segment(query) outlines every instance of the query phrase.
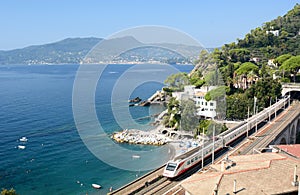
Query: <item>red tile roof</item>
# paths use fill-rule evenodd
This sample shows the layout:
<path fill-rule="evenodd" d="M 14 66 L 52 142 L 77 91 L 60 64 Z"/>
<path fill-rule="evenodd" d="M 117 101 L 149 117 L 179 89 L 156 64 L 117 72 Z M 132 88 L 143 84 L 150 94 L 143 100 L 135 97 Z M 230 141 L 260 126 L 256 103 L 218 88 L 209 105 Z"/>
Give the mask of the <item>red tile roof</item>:
<path fill-rule="evenodd" d="M 279 145 L 275 146 L 282 150 L 288 153 L 289 154 L 290 154 L 299 158 L 300 158 L 300 144 L 294 144 L 292 145 Z"/>

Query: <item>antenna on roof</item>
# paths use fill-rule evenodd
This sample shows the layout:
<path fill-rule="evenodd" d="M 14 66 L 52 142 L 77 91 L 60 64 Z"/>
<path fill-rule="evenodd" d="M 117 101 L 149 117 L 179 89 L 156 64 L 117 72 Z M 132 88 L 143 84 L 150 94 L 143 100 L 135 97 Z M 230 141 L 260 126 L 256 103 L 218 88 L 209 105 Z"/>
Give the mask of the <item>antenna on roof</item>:
<path fill-rule="evenodd" d="M 217 195 L 218 193 L 218 183 L 216 183 L 214 190 L 214 195 Z"/>
<path fill-rule="evenodd" d="M 294 175 L 293 179 L 294 177 L 292 184 L 294 186 L 298 186 L 299 185 L 297 171 L 297 165 L 295 165 L 294 171 Z"/>
<path fill-rule="evenodd" d="M 237 191 L 236 188 L 236 182 L 237 184 L 236 179 L 234 179 L 233 190 L 234 195 Z"/>

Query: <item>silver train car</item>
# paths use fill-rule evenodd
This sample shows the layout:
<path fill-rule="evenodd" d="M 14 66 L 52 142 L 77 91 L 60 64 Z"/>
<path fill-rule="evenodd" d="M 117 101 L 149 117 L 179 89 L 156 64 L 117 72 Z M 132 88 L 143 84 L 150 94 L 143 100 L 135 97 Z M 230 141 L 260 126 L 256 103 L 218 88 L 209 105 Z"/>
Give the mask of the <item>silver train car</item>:
<path fill-rule="evenodd" d="M 254 127 L 258 124 L 267 120 L 278 110 L 285 107 L 290 101 L 290 97 L 287 96 L 281 99 L 276 103 L 260 112 L 254 116 L 250 118 L 243 124 L 239 127 L 231 131 L 229 130 L 218 135 L 218 139 L 214 142 L 207 143 L 204 147 L 202 152 L 202 146 L 199 146 L 184 154 L 180 155 L 176 157 L 172 160 L 168 162 L 165 167 L 163 172 L 163 176 L 170 178 L 174 178 L 180 175 L 198 164 L 202 161 L 202 155 L 203 153 L 203 159 L 211 155 L 213 150 L 216 152 L 221 149 L 227 145 L 229 145 L 238 138 Z"/>

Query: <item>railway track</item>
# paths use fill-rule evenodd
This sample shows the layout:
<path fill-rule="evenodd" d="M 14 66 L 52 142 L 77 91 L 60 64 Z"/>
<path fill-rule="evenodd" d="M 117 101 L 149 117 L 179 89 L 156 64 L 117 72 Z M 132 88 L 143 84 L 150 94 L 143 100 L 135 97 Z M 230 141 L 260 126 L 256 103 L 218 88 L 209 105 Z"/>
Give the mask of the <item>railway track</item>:
<path fill-rule="evenodd" d="M 195 166 L 179 176 L 174 179 L 169 179 L 160 175 L 156 177 L 149 180 L 148 175 L 144 176 L 137 181 L 131 182 L 136 184 L 137 185 L 136 183 L 139 183 L 139 187 L 133 191 L 129 191 L 119 190 L 121 191 L 114 193 L 110 193 L 113 194 L 117 194 L 142 195 L 163 194 L 167 192 L 173 188 L 183 180 L 202 169 L 202 161 L 195 165 Z M 214 160 L 217 160 L 223 157 L 232 149 L 241 143 L 247 138 L 246 133 L 245 133 L 234 141 L 228 145 L 226 147 L 222 148 L 214 153 Z M 212 160 L 212 154 L 211 154 L 204 159 L 204 168 L 211 164 Z M 164 166 L 161 167 L 154 172 L 158 173 L 162 173 Z M 255 133 L 255 129 L 254 128 L 249 130 L 249 135 Z M 149 176 L 151 175 L 150 173 Z"/>
<path fill-rule="evenodd" d="M 165 177 L 161 177 L 161 178 L 156 180 L 156 182 L 151 182 L 151 185 L 144 185 L 141 189 L 137 190 L 132 193 L 129 194 L 132 195 L 143 195 L 164 194 L 173 188 L 177 185 L 183 180 L 187 178 L 193 174 L 201 170 L 202 168 L 201 166 L 202 162 L 201 162 L 197 164 L 192 168 L 180 175 L 174 179 L 169 179 Z M 230 150 L 231 146 L 230 146 L 223 148 L 215 153 L 215 160 L 221 158 Z M 204 159 L 204 168 L 211 164 L 212 160 L 212 155 L 210 154 L 209 156 Z M 238 143 L 233 143 L 232 146 L 237 144 Z"/>
<path fill-rule="evenodd" d="M 139 195 L 143 194 L 163 194 L 167 192 L 177 185 L 183 180 L 202 169 L 203 168 L 212 163 L 212 153 L 211 153 L 205 157 L 204 162 L 204 167 L 201 166 L 202 162 L 201 161 L 193 167 L 184 173 L 180 175 L 174 179 L 169 179 L 162 176 L 163 168 L 164 170 L 165 165 L 164 165 L 156 170 L 149 173 L 119 189 L 109 194 L 128 194 L 132 195 L 135 194 Z M 214 159 L 216 160 L 224 156 L 229 151 L 234 148 L 241 143 L 247 138 L 247 133 L 249 137 L 256 132 L 256 126 L 254 125 L 252 119 L 252 125 L 250 129 L 246 133 L 246 131 L 241 134 L 235 139 L 231 141 L 224 147 L 219 148 L 214 154 Z M 275 118 L 276 114 L 282 112 L 282 110 L 280 107 L 277 111 L 274 107 L 269 108 L 276 112 L 272 114 L 268 118 Z M 257 126 L 257 129 L 259 129 L 266 124 L 266 120 L 261 120 L 256 122 Z M 262 143 L 263 137 L 258 137 L 253 145 L 259 146 L 259 143 Z M 266 115 L 266 111 L 263 111 L 260 117 L 264 117 Z M 192 150 L 199 150 L 202 148 L 198 147 L 198 148 Z M 182 154 L 183 157 L 189 154 Z M 248 151 L 252 151 L 251 147 Z"/>
<path fill-rule="evenodd" d="M 294 118 L 298 116 L 300 112 L 300 105 L 299 103 L 295 103 L 289 108 L 288 113 L 287 113 L 281 116 L 283 117 L 279 119 L 281 120 L 274 123 L 279 123 L 278 125 L 274 125 L 274 128 L 271 128 L 267 130 L 264 134 L 258 137 L 258 135 L 256 138 L 250 145 L 241 152 L 241 155 L 251 154 L 253 151 L 254 150 L 260 151 L 267 147 L 279 134 L 283 131 L 287 124 L 292 123 L 290 122 L 294 120 Z"/>
<path fill-rule="evenodd" d="M 173 180 L 170 180 L 166 178 L 164 178 L 156 183 L 154 183 L 150 186 L 145 187 L 145 188 L 137 193 L 135 194 L 139 195 L 141 195 L 148 194 L 146 195 L 155 194 L 163 194 L 167 192 L 174 187 L 181 181 L 185 179 L 195 173 L 201 170 L 201 162 L 194 167 L 190 170 Z M 252 152 L 253 148 L 256 147 L 260 147 L 270 143 L 274 137 L 276 135 L 270 136 L 266 140 L 265 136 L 267 135 L 271 135 L 269 134 L 273 131 L 270 129 L 269 130 L 265 132 L 262 136 L 258 137 L 257 138 L 252 144 L 252 147 L 249 147 L 242 151 L 242 153 L 248 154 L 248 153 Z M 245 133 L 238 138 L 233 142 L 228 145 L 215 153 L 214 155 L 216 160 L 223 157 L 229 151 L 237 146 L 241 143 L 247 138 L 247 134 Z M 208 166 L 212 161 L 212 155 L 210 155 L 204 159 L 204 167 Z M 249 130 L 248 135 L 253 135 L 256 131 L 255 127 Z M 300 103 L 297 108 L 291 108 L 290 110 L 297 112 L 297 110 L 300 110 Z M 265 122 L 260 123 L 262 124 L 258 124 L 258 130 L 266 124 L 268 124 Z M 279 120 L 286 120 L 284 119 L 289 117 L 285 115 L 283 116 L 285 117 Z M 280 127 L 283 125 L 279 126 Z"/>

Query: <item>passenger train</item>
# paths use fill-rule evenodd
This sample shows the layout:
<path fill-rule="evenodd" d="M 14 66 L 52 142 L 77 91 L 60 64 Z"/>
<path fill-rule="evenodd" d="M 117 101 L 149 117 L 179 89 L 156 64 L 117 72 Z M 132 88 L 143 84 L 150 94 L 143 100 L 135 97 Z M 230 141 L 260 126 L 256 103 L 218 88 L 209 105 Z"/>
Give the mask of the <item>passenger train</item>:
<path fill-rule="evenodd" d="M 213 146 L 213 143 L 209 143 L 204 147 L 202 153 L 202 146 L 199 146 L 184 154 L 180 155 L 176 157 L 172 160 L 167 163 L 164 169 L 163 176 L 170 178 L 174 178 L 180 175 L 193 167 L 201 162 L 203 153 L 203 160 L 211 154 L 213 148 L 215 152 L 221 149 L 227 145 L 229 145 L 238 138 L 245 134 L 250 130 L 260 123 L 270 118 L 270 116 L 274 114 L 278 110 L 285 107 L 290 101 L 290 97 L 287 96 L 280 100 L 276 103 L 260 112 L 257 115 L 250 118 L 244 123 L 239 127 L 230 131 L 230 130 L 222 133 L 217 136 L 219 139 L 215 141 Z"/>

